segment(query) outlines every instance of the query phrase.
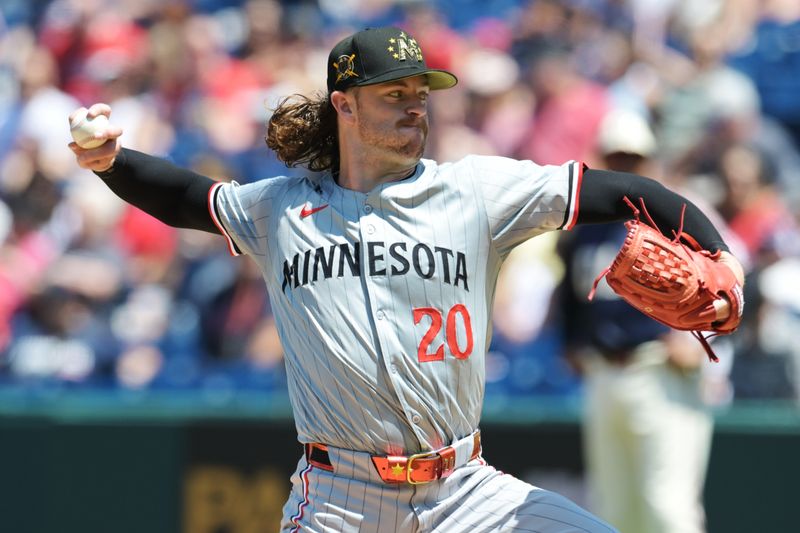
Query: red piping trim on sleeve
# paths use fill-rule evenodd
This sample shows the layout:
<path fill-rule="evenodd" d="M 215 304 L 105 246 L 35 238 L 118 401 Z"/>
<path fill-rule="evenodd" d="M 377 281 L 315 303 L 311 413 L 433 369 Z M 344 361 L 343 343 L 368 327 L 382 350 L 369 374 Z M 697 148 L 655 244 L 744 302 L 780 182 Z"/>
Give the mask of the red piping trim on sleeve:
<path fill-rule="evenodd" d="M 223 236 L 225 237 L 230 255 L 235 256 L 240 255 L 233 241 L 219 219 L 217 213 L 215 205 L 216 203 L 216 193 L 225 183 L 216 183 L 209 189 L 208 196 L 208 209 L 213 222 Z"/>
<path fill-rule="evenodd" d="M 577 222 L 579 211 L 579 207 L 580 191 L 582 183 L 582 179 L 584 170 L 586 168 L 584 164 L 580 162 L 573 162 L 574 170 L 573 177 L 574 175 L 573 192 L 573 198 L 570 199 L 571 210 L 568 222 L 563 229 L 568 230 L 573 228 Z"/>

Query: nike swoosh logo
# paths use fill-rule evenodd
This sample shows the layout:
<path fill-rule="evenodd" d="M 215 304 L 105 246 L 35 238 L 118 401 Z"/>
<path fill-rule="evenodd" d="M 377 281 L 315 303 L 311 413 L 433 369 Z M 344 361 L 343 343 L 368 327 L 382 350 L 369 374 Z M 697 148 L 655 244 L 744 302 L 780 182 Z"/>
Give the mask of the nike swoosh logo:
<path fill-rule="evenodd" d="M 306 203 L 302 209 L 300 213 L 300 219 L 305 218 L 326 208 L 329 205 L 327 204 L 314 208 L 310 208 Z"/>

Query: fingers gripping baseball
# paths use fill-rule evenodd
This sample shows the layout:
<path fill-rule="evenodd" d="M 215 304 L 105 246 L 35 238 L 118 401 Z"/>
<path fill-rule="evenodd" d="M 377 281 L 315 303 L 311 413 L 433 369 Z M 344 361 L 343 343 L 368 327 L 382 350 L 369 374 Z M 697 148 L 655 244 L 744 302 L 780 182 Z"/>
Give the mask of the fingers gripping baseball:
<path fill-rule="evenodd" d="M 121 143 L 119 139 L 122 133 L 122 129 L 111 124 L 108 120 L 111 114 L 111 108 L 107 104 L 97 103 L 87 109 L 82 107 L 75 110 L 69 115 L 70 129 L 74 141 L 68 145 L 73 152 L 80 167 L 99 172 L 109 169 L 113 164 L 115 159 L 121 148 Z"/>
<path fill-rule="evenodd" d="M 728 293 L 721 293 L 722 298 L 718 299 L 713 302 L 716 312 L 716 322 L 722 322 L 727 320 L 730 316 L 732 312 L 736 312 L 736 306 L 737 302 L 732 302 Z M 730 269 L 740 286 L 744 286 L 744 275 L 743 268 L 737 259 L 731 253 L 722 251 L 717 262 L 726 266 Z"/>

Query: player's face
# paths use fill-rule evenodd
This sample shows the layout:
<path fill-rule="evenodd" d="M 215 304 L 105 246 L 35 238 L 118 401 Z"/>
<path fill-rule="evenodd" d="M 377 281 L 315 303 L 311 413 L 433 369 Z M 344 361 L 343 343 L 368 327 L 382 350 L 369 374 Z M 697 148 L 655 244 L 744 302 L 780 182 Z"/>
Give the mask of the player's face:
<path fill-rule="evenodd" d="M 358 111 L 358 131 L 364 145 L 380 150 L 384 155 L 404 164 L 414 164 L 422 157 L 425 147 L 428 131 L 427 101 L 430 90 L 425 75 L 375 85 L 360 87 L 356 94 L 356 103 Z"/>

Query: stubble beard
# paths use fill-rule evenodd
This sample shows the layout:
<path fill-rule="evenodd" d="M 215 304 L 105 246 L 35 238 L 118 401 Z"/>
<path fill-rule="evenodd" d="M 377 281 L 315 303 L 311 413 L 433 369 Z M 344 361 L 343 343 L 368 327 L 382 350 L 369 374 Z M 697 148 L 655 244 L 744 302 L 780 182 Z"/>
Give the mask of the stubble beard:
<path fill-rule="evenodd" d="M 391 125 L 360 120 L 358 127 L 361 138 L 365 145 L 385 154 L 389 154 L 408 163 L 417 163 L 422 156 L 425 149 L 428 132 L 428 121 L 424 118 L 416 120 L 410 119 Z"/>

